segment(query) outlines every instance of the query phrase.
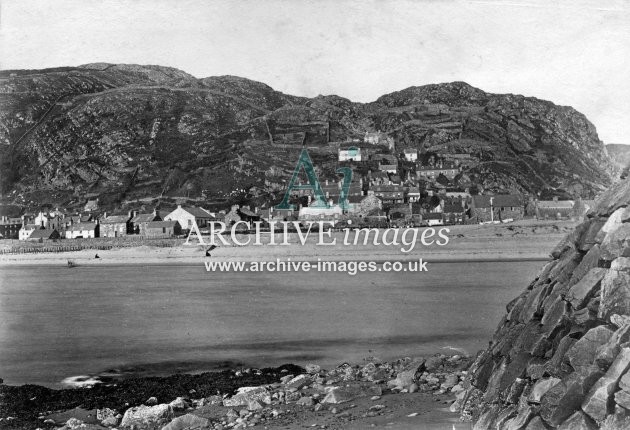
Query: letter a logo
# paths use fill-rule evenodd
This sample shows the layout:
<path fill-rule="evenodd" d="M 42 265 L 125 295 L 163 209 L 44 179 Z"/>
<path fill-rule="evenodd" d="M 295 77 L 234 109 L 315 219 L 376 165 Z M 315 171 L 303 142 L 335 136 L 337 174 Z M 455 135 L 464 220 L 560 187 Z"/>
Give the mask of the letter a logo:
<path fill-rule="evenodd" d="M 288 209 L 295 210 L 295 205 L 289 204 L 289 200 L 292 190 L 313 190 L 314 203 L 310 207 L 327 207 L 327 205 L 324 194 L 314 169 L 312 161 L 306 149 L 302 149 L 299 159 L 288 186 L 283 199 L 281 203 L 274 208 L 277 209 Z M 296 184 L 301 168 L 303 167 L 310 183 L 303 185 Z"/>

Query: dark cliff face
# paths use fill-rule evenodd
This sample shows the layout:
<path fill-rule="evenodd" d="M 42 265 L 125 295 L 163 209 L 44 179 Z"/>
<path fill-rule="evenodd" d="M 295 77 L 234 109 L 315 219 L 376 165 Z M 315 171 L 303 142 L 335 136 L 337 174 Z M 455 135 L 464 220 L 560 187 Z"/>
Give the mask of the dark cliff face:
<path fill-rule="evenodd" d="M 480 353 L 469 372 L 468 391 L 458 397 L 457 406 L 461 406 L 464 414 L 473 417 L 476 429 L 628 429 L 630 425 L 630 179 L 618 184 L 599 198 L 596 207 L 587 214 L 586 220 L 561 242 L 552 253 L 553 259 L 523 293 L 510 303 L 488 349 Z"/>
<path fill-rule="evenodd" d="M 116 204 L 136 199 L 150 199 L 162 196 L 178 196 L 228 202 L 236 192 L 259 196 L 274 194 L 273 184 L 286 179 L 303 141 L 308 146 L 326 147 L 329 142 L 362 139 L 366 132 L 383 131 L 395 140 L 398 153 L 408 146 L 434 154 L 469 153 L 480 162 L 465 171 L 461 184 L 477 183 L 483 189 L 501 192 L 512 191 L 590 197 L 610 185 L 612 166 L 593 127 L 584 116 L 573 109 L 522 96 L 487 94 L 462 82 L 415 87 L 383 96 L 371 104 L 354 103 L 339 96 L 297 97 L 281 93 L 264 84 L 232 76 L 197 79 L 181 71 L 159 66 L 113 65 L 100 63 L 68 68 L 0 72 L 0 163 L 0 189 L 4 198 L 17 203 L 52 201 L 59 203 L 78 202 L 88 194 L 98 194 Z M 333 168 L 335 149 L 317 161 Z"/>

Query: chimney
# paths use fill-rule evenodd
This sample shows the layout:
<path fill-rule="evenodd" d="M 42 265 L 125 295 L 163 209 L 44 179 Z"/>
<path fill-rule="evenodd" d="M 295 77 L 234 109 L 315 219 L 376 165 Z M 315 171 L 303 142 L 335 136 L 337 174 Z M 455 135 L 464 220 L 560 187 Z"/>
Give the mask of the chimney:
<path fill-rule="evenodd" d="M 178 204 L 177 207 L 177 209 L 181 209 L 182 208 L 181 204 Z"/>

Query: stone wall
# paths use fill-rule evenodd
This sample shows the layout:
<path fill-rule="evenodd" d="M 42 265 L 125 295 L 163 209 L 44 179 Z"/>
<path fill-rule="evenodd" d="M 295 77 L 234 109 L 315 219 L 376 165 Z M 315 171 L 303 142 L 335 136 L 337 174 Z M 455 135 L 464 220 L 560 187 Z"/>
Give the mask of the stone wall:
<path fill-rule="evenodd" d="M 625 181 L 606 192 L 574 232 L 564 238 L 552 253 L 553 260 L 544 267 L 538 276 L 521 295 L 508 304 L 507 310 L 488 348 L 479 354 L 470 369 L 465 392 L 460 394 L 453 409 L 459 408 L 463 415 L 473 420 L 475 429 L 615 429 L 630 429 L 630 281 L 630 181 Z"/>

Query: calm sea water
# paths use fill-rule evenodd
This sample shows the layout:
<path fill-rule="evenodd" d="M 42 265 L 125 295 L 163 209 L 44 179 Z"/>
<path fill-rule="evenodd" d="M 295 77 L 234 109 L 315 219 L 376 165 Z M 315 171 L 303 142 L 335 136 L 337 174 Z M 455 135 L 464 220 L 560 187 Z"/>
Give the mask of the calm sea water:
<path fill-rule="evenodd" d="M 455 347 L 473 353 L 486 345 L 508 302 L 522 290 L 542 266 L 542 262 L 429 263 L 427 273 L 374 273 L 351 275 L 335 273 L 208 273 L 201 264 L 194 266 L 46 267 L 12 267 L 0 269 L 0 375 L 7 384 L 32 383 L 55 386 L 68 376 L 97 374 L 110 370 L 140 374 L 166 374 L 181 371 L 195 372 L 236 365 L 257 366 L 315 362 L 329 366 L 373 356 L 386 359 L 407 355 L 418 355 L 452 351 Z"/>

